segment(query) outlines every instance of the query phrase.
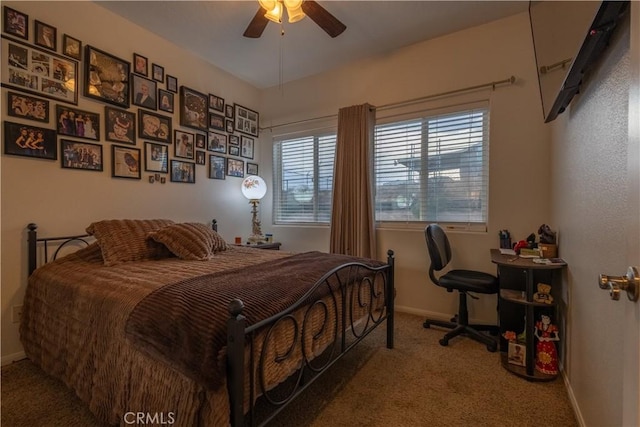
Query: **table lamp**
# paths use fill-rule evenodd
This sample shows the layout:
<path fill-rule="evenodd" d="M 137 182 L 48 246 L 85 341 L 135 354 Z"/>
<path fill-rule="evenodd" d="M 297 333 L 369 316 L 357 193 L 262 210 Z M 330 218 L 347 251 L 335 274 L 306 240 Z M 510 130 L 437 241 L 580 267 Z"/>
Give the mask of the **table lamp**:
<path fill-rule="evenodd" d="M 242 182 L 242 192 L 252 206 L 252 234 L 248 240 L 251 243 L 265 242 L 265 238 L 262 234 L 260 222 L 257 218 L 257 206 L 266 193 L 267 189 L 265 181 L 261 177 L 254 175 L 246 177 Z"/>

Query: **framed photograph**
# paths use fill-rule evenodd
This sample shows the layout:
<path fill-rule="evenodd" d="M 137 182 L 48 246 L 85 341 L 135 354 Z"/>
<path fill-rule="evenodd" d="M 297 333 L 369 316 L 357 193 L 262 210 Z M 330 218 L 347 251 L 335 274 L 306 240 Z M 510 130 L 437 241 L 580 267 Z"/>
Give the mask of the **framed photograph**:
<path fill-rule="evenodd" d="M 159 104 L 158 106 L 159 110 L 168 112 L 173 114 L 174 110 L 174 95 L 172 92 L 162 89 L 158 89 L 158 94 Z"/>
<path fill-rule="evenodd" d="M 172 121 L 170 117 L 164 116 L 146 111 L 147 110 L 138 110 L 138 137 L 145 139 L 162 142 L 167 144 L 171 144 L 172 128 Z"/>
<path fill-rule="evenodd" d="M 168 173 L 168 147 L 169 146 L 150 142 L 145 142 L 144 151 L 145 149 L 145 171 L 165 173 Z"/>
<path fill-rule="evenodd" d="M 7 93 L 7 112 L 9 116 L 17 117 L 41 122 L 48 123 L 49 119 L 50 104 L 49 101 L 9 91 Z"/>
<path fill-rule="evenodd" d="M 526 345 L 520 344 L 510 341 L 508 344 L 508 363 L 520 366 L 526 366 Z"/>
<path fill-rule="evenodd" d="M 166 82 L 167 90 L 172 91 L 170 92 L 177 93 L 178 91 L 178 82 L 176 77 L 167 74 L 166 78 Z"/>
<path fill-rule="evenodd" d="M 195 135 L 192 133 L 186 132 L 179 130 L 175 130 L 174 147 L 174 156 L 179 158 L 183 158 L 192 160 L 194 159 L 195 145 Z"/>
<path fill-rule="evenodd" d="M 11 40 L 3 36 L 1 49 L 2 59 L 2 67 L 0 71 L 2 86 L 63 102 L 78 105 L 78 96 L 76 80 L 78 76 L 78 62 L 52 52 L 46 51 L 19 41 Z"/>
<path fill-rule="evenodd" d="M 126 147 L 115 145 L 111 145 L 112 165 L 112 177 L 132 179 L 141 179 L 141 168 L 140 149 L 131 147 Z"/>
<path fill-rule="evenodd" d="M 234 109 L 235 123 L 234 127 L 236 131 L 247 134 L 251 136 L 258 137 L 259 129 L 259 113 L 238 104 L 234 104 Z"/>
<path fill-rule="evenodd" d="M 241 156 L 246 158 L 253 159 L 254 157 L 254 140 L 255 139 L 243 136 L 241 138 Z"/>
<path fill-rule="evenodd" d="M 164 67 L 154 63 L 152 66 L 152 76 L 153 80 L 160 82 L 164 82 Z"/>
<path fill-rule="evenodd" d="M 157 110 L 157 82 L 135 74 L 132 74 L 132 104 L 141 107 L 147 108 L 153 110 Z"/>
<path fill-rule="evenodd" d="M 220 179 L 224 180 L 226 173 L 226 158 L 221 156 L 213 155 L 209 155 L 209 179 Z"/>
<path fill-rule="evenodd" d="M 223 113 L 225 105 L 224 99 L 215 95 L 211 94 L 209 94 L 209 108 Z"/>
<path fill-rule="evenodd" d="M 196 164 L 201 165 L 205 165 L 206 163 L 206 152 L 204 151 L 197 150 L 196 153 Z"/>
<path fill-rule="evenodd" d="M 244 161 L 242 160 L 227 158 L 227 175 L 237 177 L 244 178 Z"/>
<path fill-rule="evenodd" d="M 79 61 L 81 60 L 82 46 L 81 41 L 75 38 L 68 35 L 69 34 L 63 34 L 63 42 L 62 53 L 67 56 Z"/>
<path fill-rule="evenodd" d="M 229 145 L 228 149 L 228 153 L 229 155 L 238 156 L 240 155 L 240 148 L 239 146 L 235 146 Z"/>
<path fill-rule="evenodd" d="M 4 154 L 13 155 L 53 160 L 57 160 L 56 131 L 52 129 L 48 129 L 39 127 L 4 121 Z"/>
<path fill-rule="evenodd" d="M 205 150 L 206 148 L 207 150 L 206 141 L 206 136 L 202 134 L 196 134 L 195 137 L 195 144 L 196 148 Z"/>
<path fill-rule="evenodd" d="M 195 163 L 191 162 L 187 162 L 178 160 L 171 160 L 171 173 L 170 178 L 171 182 L 191 183 L 195 183 Z"/>
<path fill-rule="evenodd" d="M 207 150 L 214 152 L 226 153 L 227 141 L 227 135 L 221 133 L 213 132 L 209 132 L 208 141 L 208 145 Z"/>
<path fill-rule="evenodd" d="M 117 57 L 100 50 L 87 44 L 85 51 L 84 96 L 95 99 L 106 103 L 110 103 L 123 108 L 129 108 L 130 84 L 129 80 L 130 70 L 130 63 Z"/>
<path fill-rule="evenodd" d="M 6 6 L 5 5 L 3 10 L 4 26 L 3 24 L 4 32 L 13 36 L 27 40 L 29 39 L 29 19 L 28 15 Z"/>
<path fill-rule="evenodd" d="M 234 106 L 232 105 L 227 104 L 225 107 L 225 116 L 228 118 L 233 119 L 234 117 Z"/>
<path fill-rule="evenodd" d="M 258 175 L 258 164 L 252 163 L 247 162 L 247 175 Z"/>
<path fill-rule="evenodd" d="M 235 135 L 229 135 L 228 137 L 228 141 L 229 145 L 234 145 L 239 146 L 240 144 L 240 140 L 239 136 Z"/>
<path fill-rule="evenodd" d="M 208 105 L 208 100 L 206 95 L 181 85 L 180 90 L 180 125 L 192 128 L 203 131 L 208 131 L 207 121 Z"/>
<path fill-rule="evenodd" d="M 56 115 L 57 131 L 59 135 L 70 136 L 81 138 L 96 140 L 100 140 L 100 115 L 96 113 L 86 111 L 62 105 L 56 105 Z"/>
<path fill-rule="evenodd" d="M 225 120 L 226 126 L 226 132 L 229 133 L 233 133 L 234 131 L 234 124 L 233 120 L 229 119 L 227 119 Z"/>
<path fill-rule="evenodd" d="M 112 107 L 105 106 L 105 138 L 107 141 L 134 144 L 136 144 L 136 116 L 134 112 L 127 111 Z"/>
<path fill-rule="evenodd" d="M 39 46 L 55 51 L 57 50 L 57 29 L 50 25 L 44 23 L 38 20 L 34 21 L 35 38 L 34 43 Z"/>
<path fill-rule="evenodd" d="M 148 78 L 148 60 L 146 57 L 136 53 L 133 53 L 133 61 L 134 67 L 133 72 L 144 76 Z"/>
<path fill-rule="evenodd" d="M 211 113 L 210 111 L 209 116 L 209 128 L 222 131 L 225 131 L 225 119 L 223 115 L 215 114 L 217 113 Z"/>
<path fill-rule="evenodd" d="M 103 150 L 102 145 L 61 139 L 60 144 L 60 148 L 61 164 L 62 168 L 87 170 L 94 171 L 103 171 Z"/>

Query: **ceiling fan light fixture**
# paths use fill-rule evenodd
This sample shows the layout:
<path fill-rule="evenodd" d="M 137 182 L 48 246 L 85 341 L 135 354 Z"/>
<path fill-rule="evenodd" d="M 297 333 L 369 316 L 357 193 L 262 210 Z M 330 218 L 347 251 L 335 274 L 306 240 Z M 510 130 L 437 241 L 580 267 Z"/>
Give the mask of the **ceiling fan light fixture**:
<path fill-rule="evenodd" d="M 287 7 L 288 22 L 293 23 L 297 22 L 301 20 L 306 16 L 301 7 L 293 8 L 294 9 Z M 285 5 L 286 7 L 286 2 Z"/>
<path fill-rule="evenodd" d="M 264 16 L 269 20 L 270 20 L 277 23 L 281 23 L 281 21 L 283 10 L 283 6 L 279 1 L 275 1 L 275 6 L 271 9 L 267 9 L 267 11 Z"/>
<path fill-rule="evenodd" d="M 259 3 L 262 8 L 268 11 L 273 10 L 278 2 L 275 0 L 258 0 Z"/>

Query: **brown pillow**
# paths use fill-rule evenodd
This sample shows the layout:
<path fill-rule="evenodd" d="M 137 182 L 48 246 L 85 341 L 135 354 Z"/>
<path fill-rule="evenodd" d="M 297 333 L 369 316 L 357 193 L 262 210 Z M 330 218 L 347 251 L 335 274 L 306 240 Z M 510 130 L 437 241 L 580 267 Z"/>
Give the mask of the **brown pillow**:
<path fill-rule="evenodd" d="M 227 245 L 223 238 L 208 225 L 197 223 L 181 223 L 168 226 L 156 231 L 149 233 L 148 237 L 159 243 L 164 244 L 173 254 L 182 259 L 187 260 L 208 260 L 212 258 L 215 252 L 223 251 L 227 249 Z"/>
<path fill-rule="evenodd" d="M 87 233 L 93 235 L 100 246 L 105 266 L 111 266 L 126 262 L 165 258 L 172 255 L 164 246 L 146 238 L 148 233 L 175 223 L 170 220 L 159 219 L 145 220 L 125 220 L 105 220 L 93 223 L 86 228 Z"/>

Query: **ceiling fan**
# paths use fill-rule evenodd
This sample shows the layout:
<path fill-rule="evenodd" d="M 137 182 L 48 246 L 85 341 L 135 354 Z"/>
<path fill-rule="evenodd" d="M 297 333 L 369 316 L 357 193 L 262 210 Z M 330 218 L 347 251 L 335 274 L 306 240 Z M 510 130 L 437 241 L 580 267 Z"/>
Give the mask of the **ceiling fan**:
<path fill-rule="evenodd" d="M 315 1 L 309 0 L 258 0 L 260 4 L 260 8 L 246 29 L 243 35 L 249 38 L 260 38 L 269 21 L 280 23 L 282 18 L 283 11 L 286 10 L 290 23 L 297 22 L 305 16 L 308 16 L 330 36 L 334 38 L 341 34 L 346 28 L 346 26 Z"/>

